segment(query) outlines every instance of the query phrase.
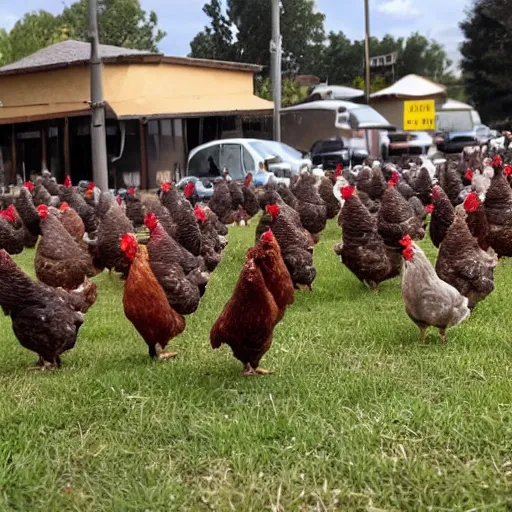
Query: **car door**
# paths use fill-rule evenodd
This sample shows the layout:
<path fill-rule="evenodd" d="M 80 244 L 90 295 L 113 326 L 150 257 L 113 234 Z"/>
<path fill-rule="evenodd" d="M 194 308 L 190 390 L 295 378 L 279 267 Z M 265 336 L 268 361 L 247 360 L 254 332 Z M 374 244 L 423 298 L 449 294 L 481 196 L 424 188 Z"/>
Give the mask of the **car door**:
<path fill-rule="evenodd" d="M 221 145 L 220 160 L 221 168 L 227 168 L 232 179 L 235 180 L 242 180 L 245 176 L 242 159 L 242 145 L 237 143 L 226 143 Z"/>

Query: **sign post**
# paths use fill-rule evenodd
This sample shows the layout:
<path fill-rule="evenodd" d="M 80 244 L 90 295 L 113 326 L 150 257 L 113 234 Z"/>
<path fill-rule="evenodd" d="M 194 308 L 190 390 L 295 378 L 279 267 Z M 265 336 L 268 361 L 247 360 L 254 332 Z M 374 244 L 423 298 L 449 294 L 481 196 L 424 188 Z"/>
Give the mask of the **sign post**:
<path fill-rule="evenodd" d="M 436 122 L 435 100 L 415 100 L 413 101 L 404 101 L 404 108 L 403 125 L 404 131 L 434 131 L 436 127 Z"/>

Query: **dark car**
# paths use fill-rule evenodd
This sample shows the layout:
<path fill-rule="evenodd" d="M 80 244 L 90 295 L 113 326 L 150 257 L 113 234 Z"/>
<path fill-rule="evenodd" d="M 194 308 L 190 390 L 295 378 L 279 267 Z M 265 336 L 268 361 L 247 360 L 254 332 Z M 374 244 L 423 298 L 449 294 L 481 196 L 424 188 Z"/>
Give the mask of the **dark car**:
<path fill-rule="evenodd" d="M 368 157 L 368 151 L 361 149 L 357 149 L 347 148 L 342 139 L 333 139 L 331 140 L 323 140 L 315 142 L 311 149 L 311 159 L 314 166 L 323 166 L 323 170 L 332 170 L 336 168 L 338 164 L 345 166 L 362 164 Z"/>
<path fill-rule="evenodd" d="M 446 153 L 460 153 L 465 147 L 478 145 L 487 143 L 491 137 L 491 131 L 486 125 L 477 125 L 470 131 L 461 131 L 441 132 L 436 135 L 435 142 L 439 151 Z"/>

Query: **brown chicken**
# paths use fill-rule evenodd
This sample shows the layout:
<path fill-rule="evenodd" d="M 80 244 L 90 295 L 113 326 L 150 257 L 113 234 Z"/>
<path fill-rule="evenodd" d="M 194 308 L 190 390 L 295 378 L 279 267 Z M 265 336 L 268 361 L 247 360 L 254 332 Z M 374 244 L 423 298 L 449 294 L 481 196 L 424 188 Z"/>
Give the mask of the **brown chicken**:
<path fill-rule="evenodd" d="M 228 184 L 225 180 L 219 180 L 215 185 L 213 194 L 209 202 L 209 206 L 223 224 L 228 225 L 233 222 L 232 213 L 233 213 L 232 206 L 232 200 L 230 190 Z"/>
<path fill-rule="evenodd" d="M 201 236 L 192 205 L 184 197 L 179 195 L 175 188 L 169 183 L 164 183 L 161 187 L 161 199 L 162 203 L 168 210 L 177 227 L 175 239 L 188 251 L 195 256 L 199 256 L 201 252 Z"/>
<path fill-rule="evenodd" d="M 222 344 L 226 344 L 232 349 L 234 357 L 240 361 L 244 366 L 243 376 L 249 376 L 266 374 L 270 372 L 259 367 L 260 361 L 263 356 L 270 348 L 272 341 L 273 331 L 280 314 L 279 309 L 272 294 L 267 287 L 261 270 L 254 260 L 246 255 L 246 260 L 232 296 L 225 306 L 210 332 L 210 342 L 213 349 L 220 348 Z"/>
<path fill-rule="evenodd" d="M 486 298 L 494 289 L 493 275 L 494 269 L 497 264 L 497 259 L 480 248 L 476 239 L 472 236 L 466 223 L 464 209 L 459 209 L 452 224 L 448 230 L 439 251 L 435 269 L 440 278 L 453 286 L 463 295 L 469 299 L 468 305 L 471 310 L 478 302 Z"/>
<path fill-rule="evenodd" d="M 39 205 L 38 210 L 41 220 L 42 238 L 37 248 L 34 262 L 36 275 L 39 281 L 55 288 L 61 287 L 68 291 L 77 288 L 84 283 L 86 277 L 91 277 L 96 274 L 90 256 L 81 249 L 57 218 L 57 213 L 50 212 L 49 208 L 45 205 Z"/>
<path fill-rule="evenodd" d="M 177 225 L 172 218 L 170 212 L 164 207 L 160 201 L 157 196 L 146 196 L 143 201 L 143 209 L 146 214 L 151 213 L 155 215 L 160 223 L 170 237 L 176 239 L 177 235 Z"/>
<path fill-rule="evenodd" d="M 144 213 L 141 199 L 137 194 L 135 188 L 131 187 L 127 189 L 126 200 L 126 215 L 136 229 L 144 225 Z"/>
<path fill-rule="evenodd" d="M 370 181 L 369 190 L 369 196 L 372 201 L 380 201 L 387 187 L 387 184 L 384 178 L 382 171 L 379 166 L 372 170 L 372 176 Z"/>
<path fill-rule="evenodd" d="M 242 188 L 243 198 L 243 207 L 248 216 L 251 218 L 253 217 L 259 212 L 260 208 L 258 199 L 255 193 L 254 185 L 252 185 L 253 176 L 252 173 L 248 173 L 245 180 Z"/>
<path fill-rule="evenodd" d="M 461 175 L 453 164 L 448 162 L 441 167 L 439 173 L 439 184 L 446 194 L 454 206 L 458 205 L 460 202 L 460 195 L 464 187 L 462 181 Z"/>
<path fill-rule="evenodd" d="M 191 282 L 185 274 L 180 262 L 180 249 L 177 243 L 170 237 L 159 223 L 154 214 L 147 214 L 145 218 L 145 225 L 150 231 L 150 239 L 147 247 L 151 269 L 154 275 L 165 293 L 170 306 L 178 313 L 182 315 L 187 315 L 195 312 L 198 308 L 201 296 L 199 288 L 195 283 Z"/>
<path fill-rule="evenodd" d="M 503 164 L 499 156 L 493 160 L 493 166 L 495 173 L 487 192 L 484 204 L 489 229 L 487 239 L 488 244 L 493 248 L 499 257 L 508 257 L 512 256 L 512 190 L 509 185 L 506 177 L 503 172 Z"/>
<path fill-rule="evenodd" d="M 418 197 L 424 205 L 430 204 L 431 200 L 432 185 L 432 181 L 429 172 L 426 168 L 422 167 L 417 177 L 414 182 L 413 187 Z"/>
<path fill-rule="evenodd" d="M 34 206 L 38 206 L 42 204 L 49 206 L 51 205 L 52 199 L 51 195 L 48 191 L 44 186 L 42 182 L 42 177 L 37 179 L 33 191 L 33 196 Z"/>
<path fill-rule="evenodd" d="M 202 246 L 201 255 L 209 272 L 213 272 L 220 262 L 222 257 L 222 252 L 225 246 L 225 245 L 216 231 L 212 222 L 205 210 L 198 205 L 195 205 L 194 212 L 201 232 L 202 242 Z"/>
<path fill-rule="evenodd" d="M 299 205 L 299 201 L 288 186 L 283 183 L 278 183 L 277 188 L 277 192 L 285 204 L 292 208 L 296 211 L 298 211 Z M 274 201 L 272 201 L 267 204 L 274 204 Z M 272 188 L 272 186 L 269 187 Z"/>
<path fill-rule="evenodd" d="M 234 181 L 228 181 L 228 187 L 231 197 L 231 208 L 232 212 L 236 212 L 239 208 L 239 207 L 243 207 L 244 197 L 242 187 L 238 182 Z"/>
<path fill-rule="evenodd" d="M 164 360 L 177 356 L 175 352 L 169 352 L 165 350 L 170 340 L 182 333 L 185 328 L 185 319 L 170 307 L 164 291 L 151 270 L 147 247 L 138 244 L 134 234 L 128 233 L 122 237 L 120 244 L 121 249 L 131 264 L 128 276 L 124 286 L 123 301 L 125 315 L 148 345 L 149 357 Z"/>
<path fill-rule="evenodd" d="M 455 213 L 454 207 L 448 197 L 440 186 L 437 185 L 433 187 L 432 194 L 432 204 L 433 208 L 429 228 L 430 235 L 432 242 L 436 248 L 439 248 L 447 232 L 453 221 Z"/>
<path fill-rule="evenodd" d="M 68 175 L 64 185 L 59 186 L 59 195 L 61 202 L 67 202 L 79 215 L 82 218 L 86 231 L 91 239 L 95 237 L 98 226 L 98 221 L 95 214 L 95 208 L 87 203 L 80 193 L 71 186 L 71 181 Z"/>
<path fill-rule="evenodd" d="M 73 348 L 75 344 L 79 328 L 83 324 L 84 316 L 77 306 L 76 297 L 78 292 L 73 295 L 73 300 L 65 300 L 71 296 L 62 290 L 55 290 L 51 288 L 34 282 L 16 265 L 5 251 L 0 250 L 0 304 L 5 314 L 11 317 L 14 334 L 22 346 L 38 354 L 39 358 L 38 367 L 42 369 L 52 367 L 60 367 L 61 363 L 60 357 L 62 353 Z"/>
<path fill-rule="evenodd" d="M 282 319 L 288 306 L 293 304 L 294 300 L 294 286 L 287 268 L 282 257 L 279 245 L 271 230 L 270 229 L 260 237 L 260 241 L 255 247 L 251 248 L 247 251 L 247 257 L 254 260 L 255 264 L 260 268 L 266 285 L 274 299 L 278 309 L 278 313 L 276 323 Z"/>
<path fill-rule="evenodd" d="M 327 219 L 327 208 L 325 203 L 319 194 L 316 185 L 316 177 L 309 173 L 302 173 L 292 190 L 293 193 L 298 200 L 298 210 L 303 227 L 312 234 L 317 242 L 319 235 L 325 228 Z"/>
<path fill-rule="evenodd" d="M 10 220 L 11 224 L 16 231 L 22 231 L 24 235 L 23 240 L 24 247 L 29 248 L 33 248 L 37 245 L 38 237 L 31 234 L 24 224 L 14 205 L 15 204 L 10 204 L 6 209 L 8 213 Z"/>
<path fill-rule="evenodd" d="M 344 205 L 340 214 L 339 222 L 342 228 L 342 243 L 336 244 L 334 248 L 335 253 L 340 257 L 342 262 L 359 280 L 370 288 L 377 288 L 381 282 L 399 275 L 401 267 L 401 259 L 396 257 L 391 259 L 377 230 L 377 222 L 360 200 L 353 187 L 347 186 L 342 189 L 342 197 L 345 201 Z"/>
<path fill-rule="evenodd" d="M 340 204 L 338 200 L 334 195 L 333 190 L 334 185 L 336 180 L 333 175 L 323 177 L 318 188 L 318 192 L 320 196 L 326 204 L 327 212 L 327 219 L 332 219 L 336 217 L 339 213 L 340 209 Z"/>
<path fill-rule="evenodd" d="M 20 254 L 24 248 L 24 241 L 25 235 L 24 228 L 16 229 L 14 225 L 16 219 L 14 207 L 12 205 L 8 208 L 0 212 L 0 250 L 6 250 L 10 255 Z"/>
<path fill-rule="evenodd" d="M 487 240 L 489 228 L 484 206 L 475 192 L 472 192 L 466 196 L 464 203 L 464 208 L 467 214 L 466 221 L 471 234 L 476 238 L 481 249 L 486 251 L 490 248 Z"/>
<path fill-rule="evenodd" d="M 357 176 L 356 182 L 356 186 L 358 191 L 366 193 L 370 197 L 371 191 L 372 171 L 370 167 L 364 166 L 361 170 Z"/>
<path fill-rule="evenodd" d="M 61 223 L 66 230 L 79 245 L 83 244 L 83 241 L 85 233 L 85 227 L 83 222 L 81 218 L 76 211 L 71 208 L 68 203 L 65 202 L 60 205 L 59 209 L 61 213 L 59 219 Z"/>
<path fill-rule="evenodd" d="M 33 237 L 38 237 L 40 233 L 40 219 L 32 198 L 31 192 L 30 191 L 33 186 L 31 182 L 26 182 L 20 190 L 19 195 L 16 199 L 15 203 L 15 207 L 24 225 Z"/>
<path fill-rule="evenodd" d="M 446 329 L 458 325 L 470 316 L 470 310 L 468 306 L 468 298 L 461 295 L 457 289 L 439 278 L 431 264 L 419 246 L 414 243 L 410 237 L 406 236 L 402 240 L 404 262 L 402 274 L 402 294 L 407 314 L 420 330 L 420 343 L 424 342 L 426 329 L 431 326 L 439 329 L 441 335 L 442 343 L 446 343 Z"/>

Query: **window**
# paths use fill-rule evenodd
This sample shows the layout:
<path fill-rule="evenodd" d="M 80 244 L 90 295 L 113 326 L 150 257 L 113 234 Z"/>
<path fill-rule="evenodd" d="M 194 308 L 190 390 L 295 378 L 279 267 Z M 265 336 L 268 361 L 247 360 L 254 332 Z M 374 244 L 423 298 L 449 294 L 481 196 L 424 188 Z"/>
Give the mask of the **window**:
<path fill-rule="evenodd" d="M 221 154 L 220 163 L 221 171 L 225 166 L 229 171 L 229 173 L 232 179 L 237 180 L 243 179 L 244 175 L 242 164 L 241 151 L 241 146 L 238 144 L 223 144 L 221 147 Z"/>
<path fill-rule="evenodd" d="M 162 136 L 172 136 L 171 120 L 169 119 L 165 119 L 160 121 L 160 132 Z"/>
<path fill-rule="evenodd" d="M 221 176 L 222 168 L 220 164 L 220 145 L 216 145 L 204 149 L 195 154 L 190 160 L 189 162 L 187 175 L 191 176 L 195 176 L 199 178 L 214 177 L 212 178 Z"/>
<path fill-rule="evenodd" d="M 243 159 L 243 163 L 246 174 L 247 173 L 256 171 L 256 166 L 252 156 L 246 148 L 242 146 Z"/>

